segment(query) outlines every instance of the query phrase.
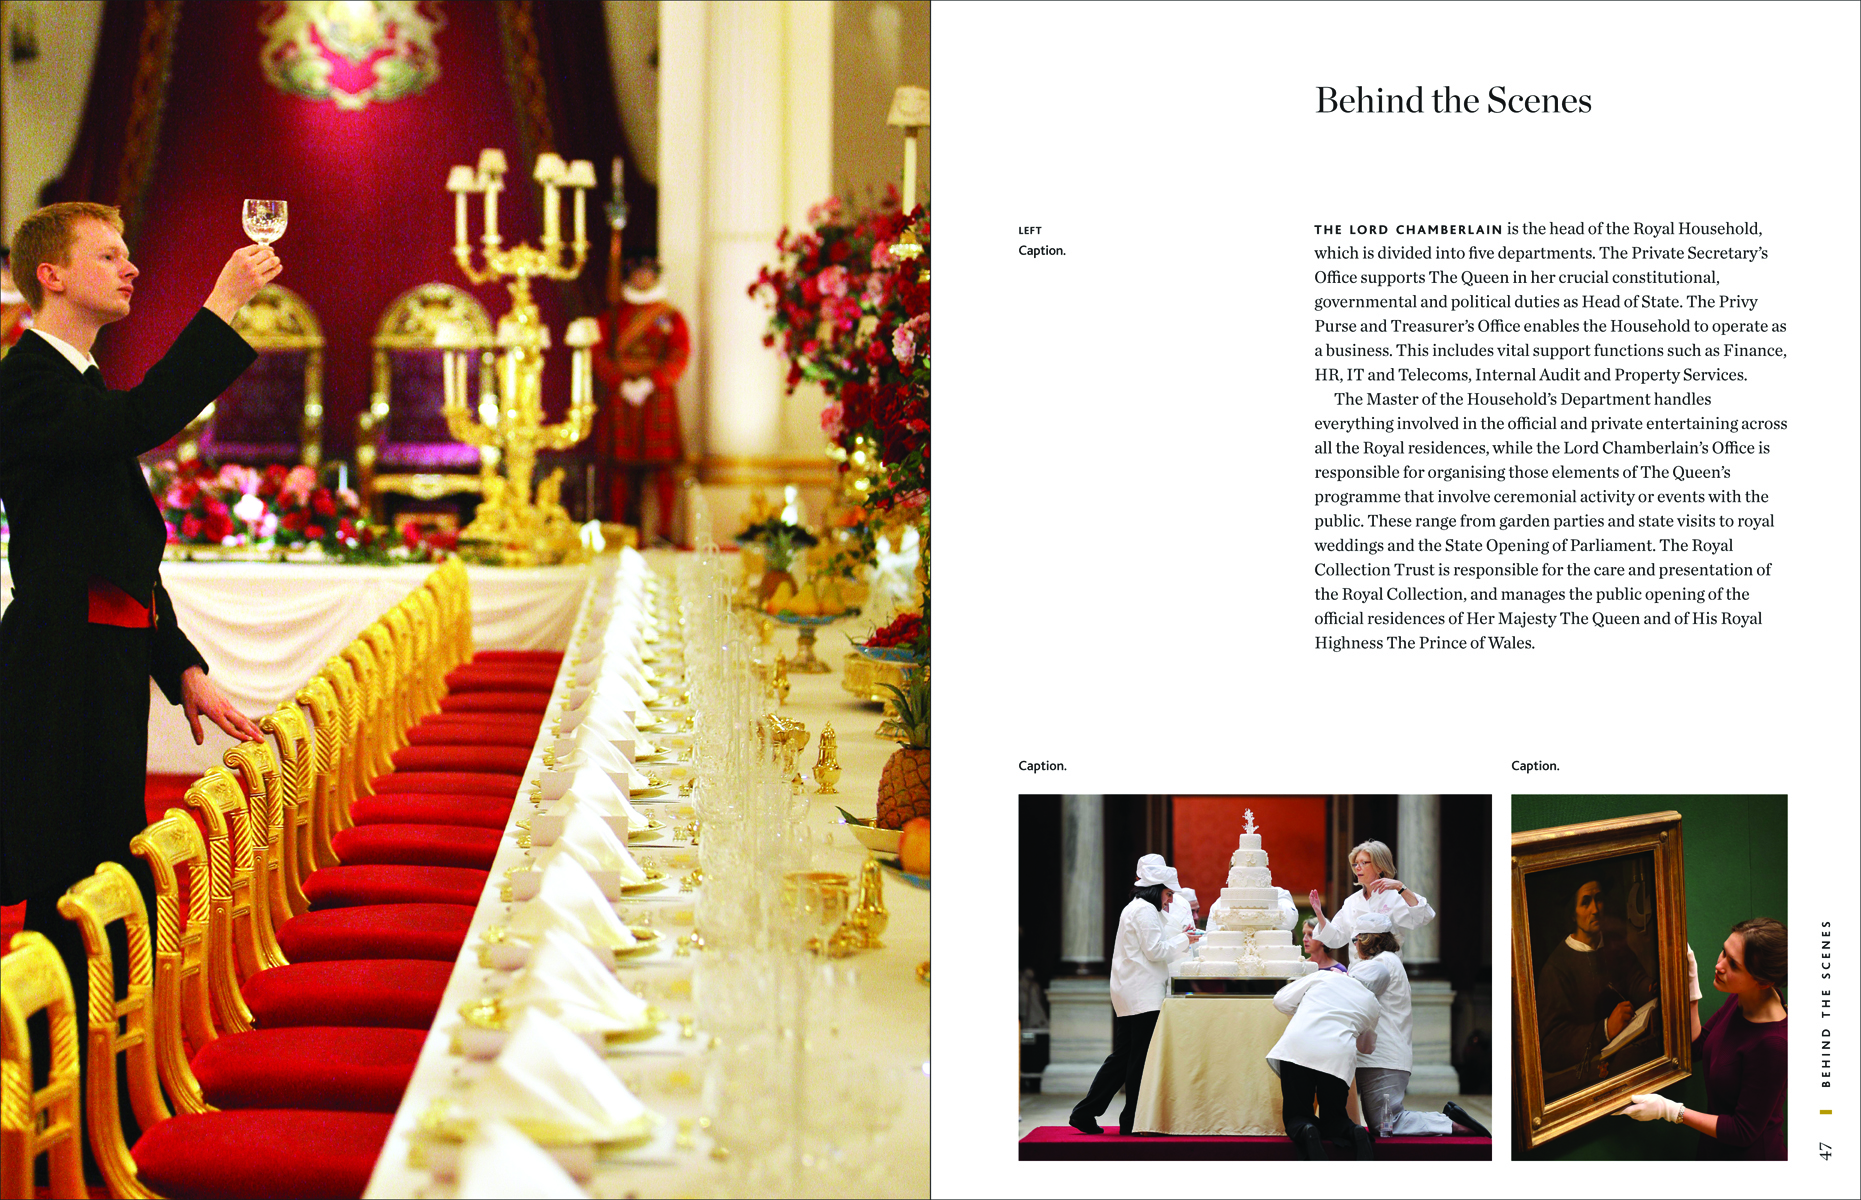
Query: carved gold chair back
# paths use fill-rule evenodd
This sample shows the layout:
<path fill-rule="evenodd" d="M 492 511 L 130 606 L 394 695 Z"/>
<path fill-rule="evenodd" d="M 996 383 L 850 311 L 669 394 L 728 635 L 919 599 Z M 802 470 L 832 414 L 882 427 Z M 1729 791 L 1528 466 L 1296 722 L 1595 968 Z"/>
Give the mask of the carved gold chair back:
<path fill-rule="evenodd" d="M 82 1115 L 77 1019 L 71 982 L 56 950 L 43 934 L 27 930 L 13 937 L 11 948 L 0 961 L 0 1196 L 27 1198 L 34 1196 L 33 1174 L 39 1154 L 46 1154 L 51 1195 L 72 1196 L 85 1195 L 81 1159 Z M 49 1039 L 49 1070 L 46 1086 L 35 1090 L 28 1019 L 41 1011 L 46 1014 Z"/>
<path fill-rule="evenodd" d="M 74 885 L 57 903 L 60 914 L 79 925 L 88 955 L 86 1119 L 94 1158 L 113 1197 L 149 1197 L 154 1195 L 139 1179 L 123 1133 L 118 1107 L 117 1054 L 125 1056 L 131 1102 L 137 1122 L 145 1132 L 172 1115 L 160 1087 L 153 1051 L 152 982 L 148 920 L 143 900 L 129 872 L 118 863 L 103 863 L 96 873 Z M 108 925 L 124 922 L 128 955 L 126 993 L 116 995 L 113 956 L 107 932 Z"/>
<path fill-rule="evenodd" d="M 302 713 L 292 701 L 282 701 L 273 712 L 260 718 L 258 725 L 274 739 L 283 817 L 280 861 L 283 868 L 284 894 L 292 916 L 309 912 L 309 902 L 302 889 L 303 882 L 316 867 L 312 853 L 311 821 L 314 814 L 308 727 Z"/>
<path fill-rule="evenodd" d="M 267 744 L 253 741 L 241 743 L 228 749 L 222 757 L 227 767 L 233 770 L 245 794 L 253 835 L 253 905 L 260 924 L 269 928 L 271 947 L 277 948 L 276 933 L 294 915 L 287 896 L 283 846 L 285 817 L 276 762 Z M 285 961 L 281 950 L 276 951 L 280 962 Z"/>
<path fill-rule="evenodd" d="M 307 712 L 314 727 L 312 746 L 308 836 L 303 843 L 308 847 L 310 869 L 336 865 L 339 861 L 333 849 L 332 811 L 337 801 L 339 783 L 342 778 L 343 752 L 347 739 L 342 729 L 341 704 L 328 678 L 320 672 L 297 691 L 295 700 Z"/>
<path fill-rule="evenodd" d="M 218 1036 L 208 1009 L 208 969 L 212 946 L 211 932 L 213 905 L 197 901 L 209 889 L 207 853 L 198 829 L 185 810 L 174 808 L 131 840 L 129 849 L 149 862 L 156 885 L 156 912 L 152 1042 L 159 1078 L 177 1110 L 185 1112 L 214 1112 L 192 1070 L 183 1035 L 197 1052 Z M 182 910 L 180 876 L 183 869 L 189 874 L 190 903 Z"/>
<path fill-rule="evenodd" d="M 377 652 L 366 637 L 358 637 L 339 653 L 355 674 L 359 716 L 352 730 L 356 748 L 354 799 L 374 794 L 373 779 L 392 770 L 391 755 L 394 747 L 385 726 L 388 720 L 381 696 L 381 682 L 386 673 Z"/>
<path fill-rule="evenodd" d="M 338 703 L 337 740 L 335 748 L 338 763 L 334 794 L 335 802 L 324 816 L 330 837 L 353 824 L 351 806 L 361 793 L 358 786 L 364 769 L 360 727 L 361 715 L 360 688 L 352 663 L 339 656 L 328 660 L 320 674 L 330 685 Z"/>
<path fill-rule="evenodd" d="M 265 969 L 284 964 L 284 956 L 270 935 L 270 926 L 255 909 L 252 862 L 251 818 L 237 777 L 224 768 L 213 768 L 191 785 L 183 798 L 207 827 L 209 902 L 215 911 L 210 935 L 221 943 L 221 950 L 209 952 L 209 993 L 216 1024 L 229 1031 L 245 1031 L 254 1027 L 254 1020 L 242 997 L 240 982 Z"/>

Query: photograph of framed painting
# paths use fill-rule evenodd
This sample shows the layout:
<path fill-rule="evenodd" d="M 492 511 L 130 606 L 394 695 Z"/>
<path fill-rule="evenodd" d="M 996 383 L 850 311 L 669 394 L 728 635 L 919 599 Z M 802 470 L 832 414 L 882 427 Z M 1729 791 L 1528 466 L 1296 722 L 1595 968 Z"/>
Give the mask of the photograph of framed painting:
<path fill-rule="evenodd" d="M 1686 992 L 1686 926 L 1680 813 L 1669 811 L 1514 833 L 1511 856 L 1516 1139 L 1528 1150 L 1600 1117 L 1621 1112 L 1632 1094 L 1653 1092 L 1691 1074 L 1691 1041 Z"/>

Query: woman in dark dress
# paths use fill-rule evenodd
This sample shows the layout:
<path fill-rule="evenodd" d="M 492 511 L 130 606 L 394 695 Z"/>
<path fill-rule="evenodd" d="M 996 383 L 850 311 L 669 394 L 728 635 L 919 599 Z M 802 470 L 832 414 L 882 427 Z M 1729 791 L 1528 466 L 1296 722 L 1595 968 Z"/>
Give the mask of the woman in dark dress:
<path fill-rule="evenodd" d="M 1698 1013 L 1699 991 L 1695 959 L 1688 948 L 1689 992 L 1692 1003 L 1693 1053 L 1706 1080 L 1708 1111 L 1698 1112 L 1660 1095 L 1637 1095 L 1625 1114 L 1639 1120 L 1664 1119 L 1689 1126 L 1702 1134 L 1698 1159 L 1787 1159 L 1783 1127 L 1787 1081 L 1787 1012 L 1777 991 L 1787 985 L 1787 928 L 1770 918 L 1752 918 L 1736 925 L 1725 940 L 1712 977 L 1716 989 L 1734 996 L 1736 1003 L 1725 1003 L 1702 1025 Z"/>

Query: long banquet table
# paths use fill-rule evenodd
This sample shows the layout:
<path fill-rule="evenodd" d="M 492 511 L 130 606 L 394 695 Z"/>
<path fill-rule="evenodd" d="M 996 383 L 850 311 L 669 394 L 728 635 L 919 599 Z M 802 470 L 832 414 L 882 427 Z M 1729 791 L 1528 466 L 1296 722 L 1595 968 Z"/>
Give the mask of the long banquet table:
<path fill-rule="evenodd" d="M 891 915 L 881 948 L 838 960 L 843 985 L 835 994 L 842 1006 L 833 1016 L 837 1039 L 858 1053 L 864 1085 L 897 1104 L 881 1144 L 868 1150 L 882 1155 L 880 1194 L 929 1195 L 929 989 L 916 972 L 929 958 L 929 895 L 887 870 L 884 899 Z M 719 953 L 713 946 L 682 956 L 656 953 L 619 970 L 623 985 L 643 981 L 670 1016 L 666 1034 L 632 1053 L 609 1054 L 606 1061 L 643 1101 L 667 1119 L 650 1144 L 621 1154 L 598 1154 L 594 1177 L 583 1185 L 591 1196 L 711 1195 L 723 1191 L 725 1167 L 700 1127 L 710 1103 L 702 1093 L 704 1055 L 717 1052 L 706 1029 L 687 1023 L 698 1011 L 689 998 L 679 999 L 679 979 L 690 981 L 694 964 Z M 511 909 L 499 893 L 507 870 L 522 859 L 515 822 L 534 810 L 524 797 L 543 767 L 540 741 L 524 774 L 525 783 L 434 1024 L 365 1196 L 455 1196 L 454 1183 L 437 1166 L 417 1127 L 438 1099 L 457 1095 L 487 1065 L 454 1052 L 454 1035 L 464 1027 L 461 1008 L 497 989 L 500 973 L 480 965 L 481 935 L 488 926 L 509 922 Z M 895 745 L 874 736 L 880 713 L 842 690 L 836 673 L 791 676 L 792 690 L 780 713 L 805 722 L 811 736 L 800 765 L 812 796 L 804 822 L 814 841 L 816 866 L 856 877 L 866 854 L 839 822 L 835 801 L 856 813 L 870 813 L 880 771 Z M 699 894 L 668 889 L 661 899 L 622 900 L 616 907 L 630 921 L 650 912 L 668 936 L 688 932 Z M 815 796 L 811 772 L 821 727 L 829 721 L 835 727 L 843 772 L 835 795 Z M 675 881 L 697 861 L 688 841 L 676 836 L 632 846 L 642 864 L 655 863 Z M 649 814 L 687 822 L 691 811 L 670 781 L 661 794 L 634 798 Z M 668 575 L 677 556 L 658 553 L 649 560 Z M 838 666 L 836 650 L 823 638 L 816 653 Z M 776 636 L 792 654 L 793 633 L 781 630 Z M 568 662 L 551 704 L 562 697 Z"/>
<path fill-rule="evenodd" d="M 162 579 L 176 607 L 177 622 L 207 660 L 214 683 L 243 711 L 256 718 L 286 699 L 368 624 L 418 586 L 432 569 L 430 565 L 375 566 L 302 563 L 171 562 L 163 564 Z M 565 645 L 587 580 L 585 567 L 494 568 L 470 567 L 475 644 L 480 649 L 558 649 Z M 200 774 L 218 765 L 233 740 L 206 722 L 206 744 L 197 747 L 181 711 L 153 690 L 149 727 L 149 771 L 160 774 Z M 0 557 L 0 612 L 12 598 L 9 564 Z"/>

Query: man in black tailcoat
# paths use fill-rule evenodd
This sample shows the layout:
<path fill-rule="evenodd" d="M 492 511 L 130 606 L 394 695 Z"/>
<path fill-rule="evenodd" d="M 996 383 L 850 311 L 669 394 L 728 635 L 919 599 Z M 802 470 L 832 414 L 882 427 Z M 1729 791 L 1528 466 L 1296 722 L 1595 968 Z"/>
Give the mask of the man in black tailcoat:
<path fill-rule="evenodd" d="M 13 595 L 0 620 L 0 903 L 27 902 L 25 925 L 51 937 L 71 971 L 82 1024 L 87 987 L 81 936 L 55 909 L 60 894 L 108 860 L 123 863 L 151 893 L 148 869 L 127 844 L 147 824 L 144 802 L 150 677 L 172 703 L 183 704 L 198 744 L 203 714 L 235 739 L 258 739 L 261 733 L 211 683 L 202 657 L 179 629 L 158 575 L 166 529 L 135 457 L 174 436 L 255 360 L 255 354 L 228 322 L 282 266 L 268 246 L 243 247 L 230 257 L 205 304 L 139 385 L 127 391 L 107 390 L 89 350 L 102 326 L 128 315 L 137 271 L 129 260 L 117 209 L 70 202 L 42 209 L 26 218 L 12 242 L 14 279 L 34 312 L 34 326 L 0 362 L 0 500 L 8 516 Z"/>

